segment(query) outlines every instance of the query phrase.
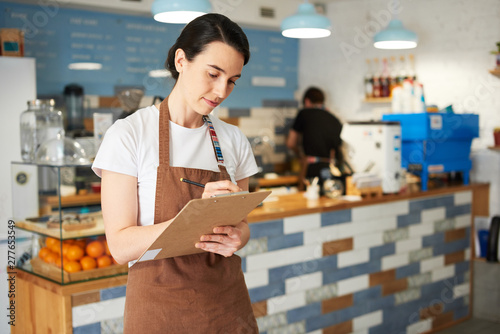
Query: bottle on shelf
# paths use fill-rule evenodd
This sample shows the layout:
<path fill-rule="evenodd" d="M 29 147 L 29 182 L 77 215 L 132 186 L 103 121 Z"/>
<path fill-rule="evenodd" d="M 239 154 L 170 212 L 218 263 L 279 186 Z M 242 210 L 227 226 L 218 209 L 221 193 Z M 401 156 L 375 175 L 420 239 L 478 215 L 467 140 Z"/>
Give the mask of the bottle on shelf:
<path fill-rule="evenodd" d="M 399 67 L 397 77 L 397 84 L 403 86 L 403 84 L 404 80 L 408 79 L 406 68 L 405 56 L 400 56 Z"/>
<path fill-rule="evenodd" d="M 375 57 L 374 61 L 373 84 L 373 98 L 380 98 L 381 96 L 381 84 L 380 80 L 381 76 L 379 65 L 379 59 Z"/>
<path fill-rule="evenodd" d="M 408 78 L 412 80 L 412 81 L 416 81 L 417 79 L 415 68 L 415 63 L 413 54 L 410 54 L 408 57 L 408 65 L 407 63 L 408 68 L 407 75 L 408 73 Z"/>
<path fill-rule="evenodd" d="M 368 99 L 373 97 L 373 72 L 370 59 L 366 59 L 367 67 L 364 81 L 364 85 L 365 97 L 366 98 Z"/>
<path fill-rule="evenodd" d="M 387 59 L 383 57 L 382 62 L 382 70 L 380 80 L 381 92 L 380 96 L 383 97 L 389 97 L 390 95 L 390 77 L 388 67 Z"/>
<path fill-rule="evenodd" d="M 397 69 L 396 65 L 397 65 L 396 61 L 396 57 L 392 56 L 391 55 L 389 69 L 390 82 L 389 87 L 390 91 L 390 95 L 392 98 L 392 93 L 395 87 L 398 86 L 397 79 Z"/>

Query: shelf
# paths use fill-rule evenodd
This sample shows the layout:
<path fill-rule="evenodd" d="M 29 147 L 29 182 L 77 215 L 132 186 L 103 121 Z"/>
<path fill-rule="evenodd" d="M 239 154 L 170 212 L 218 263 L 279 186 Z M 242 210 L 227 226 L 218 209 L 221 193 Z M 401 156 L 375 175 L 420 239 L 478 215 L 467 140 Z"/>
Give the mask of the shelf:
<path fill-rule="evenodd" d="M 367 98 L 362 101 L 365 103 L 390 103 L 392 102 L 392 98 L 390 97 L 384 97 L 380 98 Z"/>
<path fill-rule="evenodd" d="M 276 178 L 267 179 L 263 178 L 259 179 L 258 182 L 259 187 L 271 187 L 280 186 L 295 185 L 299 182 L 299 177 L 295 175 L 291 175 L 287 176 L 280 176 Z"/>
<path fill-rule="evenodd" d="M 491 146 L 487 148 L 494 151 L 499 151 L 500 153 L 500 146 Z"/>
<path fill-rule="evenodd" d="M 493 70 L 488 71 L 490 72 L 490 73 L 496 76 L 500 77 L 500 68 L 497 68 Z"/>
<path fill-rule="evenodd" d="M 101 235 L 105 234 L 104 233 L 104 224 L 101 213 L 94 215 L 96 223 L 95 227 L 78 230 L 68 231 L 58 228 L 48 228 L 47 223 L 24 221 L 20 221 L 16 222 L 16 227 L 21 229 L 52 237 L 59 239 L 62 237 L 63 240 Z"/>
<path fill-rule="evenodd" d="M 61 207 L 79 206 L 90 205 L 95 205 L 100 204 L 101 198 L 101 193 L 90 193 L 83 195 L 79 195 L 61 196 Z M 46 196 L 47 204 L 56 208 L 59 206 L 59 201 L 58 196 Z"/>

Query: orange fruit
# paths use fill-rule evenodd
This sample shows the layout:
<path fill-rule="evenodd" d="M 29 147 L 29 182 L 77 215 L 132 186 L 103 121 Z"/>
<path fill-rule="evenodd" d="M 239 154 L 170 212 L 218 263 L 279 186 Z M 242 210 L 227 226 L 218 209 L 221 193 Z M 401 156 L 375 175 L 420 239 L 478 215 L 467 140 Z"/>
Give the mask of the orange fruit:
<path fill-rule="evenodd" d="M 86 245 L 86 240 L 84 239 L 77 239 L 79 240 L 74 240 L 73 243 L 74 244 L 81 247 L 83 249 L 85 249 Z"/>
<path fill-rule="evenodd" d="M 92 257 L 97 258 L 104 254 L 105 250 L 103 243 L 99 241 L 92 241 L 86 246 L 86 250 L 87 254 L 88 255 Z"/>
<path fill-rule="evenodd" d="M 84 256 L 81 260 L 80 258 L 80 263 L 83 271 L 84 270 L 88 270 L 93 269 L 97 267 L 97 263 L 95 259 L 89 256 Z"/>
<path fill-rule="evenodd" d="M 59 254 L 61 253 L 61 243 L 60 241 L 55 239 L 55 241 L 51 241 L 49 246 L 48 247 L 51 251 L 56 253 Z"/>
<path fill-rule="evenodd" d="M 82 270 L 81 264 L 77 261 L 70 260 L 64 264 L 64 270 L 70 273 L 77 272 Z"/>
<path fill-rule="evenodd" d="M 47 237 L 45 241 L 46 246 L 50 249 L 51 249 L 51 246 L 58 242 L 58 240 L 54 238 L 50 237 Z"/>
<path fill-rule="evenodd" d="M 63 256 L 67 256 L 68 251 L 69 249 L 72 245 L 68 243 L 64 243 L 63 241 L 62 250 L 62 254 Z"/>
<path fill-rule="evenodd" d="M 68 260 L 73 261 L 79 260 L 84 256 L 84 252 L 83 248 L 82 248 L 77 245 L 72 245 L 68 248 L 66 256 Z"/>
<path fill-rule="evenodd" d="M 106 255 L 103 255 L 97 258 L 97 264 L 98 268 L 102 268 L 110 266 L 112 263 L 111 257 L 110 257 Z"/>
<path fill-rule="evenodd" d="M 47 255 L 51 252 L 49 248 L 47 247 L 42 247 L 39 252 L 38 255 L 41 259 L 44 259 L 46 256 Z"/>
<path fill-rule="evenodd" d="M 44 260 L 46 263 L 53 264 L 57 264 L 57 262 L 60 262 L 60 257 L 57 253 L 51 252 L 45 256 Z"/>

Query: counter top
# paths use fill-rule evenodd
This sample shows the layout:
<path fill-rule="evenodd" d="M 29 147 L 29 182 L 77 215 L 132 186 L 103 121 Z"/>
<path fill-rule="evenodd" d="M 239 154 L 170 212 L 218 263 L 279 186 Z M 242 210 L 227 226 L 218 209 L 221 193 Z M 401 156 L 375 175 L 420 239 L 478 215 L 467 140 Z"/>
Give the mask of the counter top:
<path fill-rule="evenodd" d="M 405 194 L 392 194 L 379 197 L 366 198 L 360 201 L 351 201 L 322 197 L 318 200 L 311 201 L 306 199 L 301 192 L 295 194 L 276 196 L 277 200 L 264 202 L 262 206 L 255 209 L 248 215 L 248 222 L 250 223 L 276 219 L 299 215 L 316 213 L 339 210 L 362 206 L 423 197 L 428 197 L 448 193 L 452 193 L 470 190 L 481 189 L 488 186 L 488 184 L 479 183 L 467 185 L 452 186 L 425 191 Z"/>

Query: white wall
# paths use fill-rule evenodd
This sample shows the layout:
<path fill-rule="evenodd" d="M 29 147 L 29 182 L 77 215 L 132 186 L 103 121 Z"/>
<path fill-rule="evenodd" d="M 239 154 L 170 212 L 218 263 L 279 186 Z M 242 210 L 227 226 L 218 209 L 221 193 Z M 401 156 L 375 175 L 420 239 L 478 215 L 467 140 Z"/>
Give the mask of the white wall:
<path fill-rule="evenodd" d="M 495 67 L 495 56 L 489 53 L 496 49 L 496 43 L 500 41 L 500 0 L 479 0 L 475 1 L 457 0 L 401 0 L 399 17 L 407 28 L 416 32 L 420 40 L 417 48 L 409 51 L 387 50 L 377 50 L 372 45 L 369 27 L 380 28 L 380 22 L 384 22 L 384 14 L 390 14 L 391 0 L 340 0 L 329 3 L 327 7 L 327 14 L 332 22 L 334 29 L 332 36 L 322 39 L 301 41 L 299 59 L 299 88 L 298 97 L 310 84 L 318 85 L 326 90 L 329 108 L 345 120 L 378 118 L 379 112 L 373 109 L 387 106 L 363 104 L 363 77 L 365 73 L 365 60 L 369 58 L 415 54 L 417 78 L 424 84 L 424 91 L 427 104 L 436 104 L 441 109 L 452 103 L 456 112 L 471 112 L 480 114 L 481 138 L 473 143 L 474 149 L 493 145 L 492 128 L 500 125 L 500 79 L 487 72 Z M 363 39 L 361 31 L 369 34 L 369 38 Z"/>

